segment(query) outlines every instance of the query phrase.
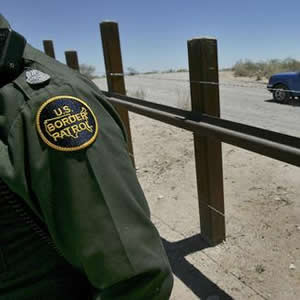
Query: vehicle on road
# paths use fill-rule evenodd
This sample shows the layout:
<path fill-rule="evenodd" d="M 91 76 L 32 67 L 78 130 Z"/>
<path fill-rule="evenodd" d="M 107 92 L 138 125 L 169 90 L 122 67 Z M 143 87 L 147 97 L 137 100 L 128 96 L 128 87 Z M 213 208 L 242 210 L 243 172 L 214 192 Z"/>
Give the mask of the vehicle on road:
<path fill-rule="evenodd" d="M 270 77 L 269 82 L 267 86 L 267 88 L 273 95 L 274 100 L 278 102 L 285 103 L 286 103 L 291 99 L 295 97 L 300 97 L 300 72 L 284 72 L 286 73 L 281 73 L 275 74 Z"/>

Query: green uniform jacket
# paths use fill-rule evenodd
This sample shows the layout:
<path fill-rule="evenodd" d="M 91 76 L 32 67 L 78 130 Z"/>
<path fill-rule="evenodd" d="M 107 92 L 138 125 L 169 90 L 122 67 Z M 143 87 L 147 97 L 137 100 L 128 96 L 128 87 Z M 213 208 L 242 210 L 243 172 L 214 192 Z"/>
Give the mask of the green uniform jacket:
<path fill-rule="evenodd" d="M 18 195 L 25 201 L 39 218 L 45 223 L 58 250 L 74 271 L 84 275 L 94 292 L 94 299 L 110 300 L 127 299 L 169 299 L 173 281 L 169 264 L 158 233 L 150 219 L 149 209 L 139 183 L 127 149 L 125 134 L 119 118 L 115 111 L 95 85 L 77 72 L 72 70 L 28 45 L 24 53 L 26 65 L 24 72 L 13 82 L 0 88 L 0 178 Z M 37 129 L 36 121 L 38 112 L 45 101 L 56 96 L 68 96 L 75 97 L 86 103 L 97 119 L 98 133 L 94 141 L 84 149 L 73 151 L 63 151 L 54 149 L 43 140 Z M 34 85 L 26 83 L 26 71 L 32 69 L 39 70 L 51 76 L 50 81 L 39 85 Z M 19 280 L 14 289 L 27 290 L 29 295 L 36 295 L 28 287 L 34 290 L 41 278 L 25 276 L 26 280 Z M 1 287 L 1 266 L 0 268 L 0 299 L 47 299 L 28 297 L 9 297 L 13 292 Z M 28 252 L 25 259 L 33 261 L 42 259 L 32 255 Z M 9 252 L 2 254 L 0 240 L 0 258 L 4 255 L 4 261 L 9 259 Z M 60 298 L 59 292 L 53 299 L 69 299 L 65 296 Z M 32 269 L 27 269 L 28 274 L 36 272 Z M 15 266 L 6 266 L 9 272 Z M 22 248 L 13 250 L 22 252 Z M 72 287 L 76 291 L 77 285 Z"/>

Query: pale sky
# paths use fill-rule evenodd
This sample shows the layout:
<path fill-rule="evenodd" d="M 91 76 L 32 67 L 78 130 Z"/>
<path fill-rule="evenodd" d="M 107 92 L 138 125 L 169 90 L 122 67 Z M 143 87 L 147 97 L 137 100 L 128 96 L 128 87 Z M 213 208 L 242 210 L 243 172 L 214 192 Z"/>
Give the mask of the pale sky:
<path fill-rule="evenodd" d="M 104 72 L 104 66 L 99 29 L 99 23 L 105 20 L 113 20 L 119 23 L 124 70 L 131 66 L 139 71 L 163 70 L 174 68 L 186 68 L 188 64 L 186 40 L 196 37 L 207 36 L 218 38 L 219 68 L 230 67 L 238 60 L 248 58 L 256 61 L 274 58 L 282 59 L 288 57 L 300 59 L 300 43 L 298 32 L 300 28 L 300 1 L 260 1 L 256 0 L 248 1 L 234 0 L 220 1 L 180 0 L 122 1 L 118 0 L 112 1 L 87 0 L 83 1 L 66 0 L 38 1 L 29 0 L 25 1 L 8 0 L 0 11 L 10 22 L 14 29 L 24 35 L 33 46 L 42 50 L 42 39 L 50 39 L 54 41 L 56 56 L 58 60 L 65 62 L 64 50 L 77 50 L 80 63 L 92 64 L 96 67 L 99 74 Z"/>

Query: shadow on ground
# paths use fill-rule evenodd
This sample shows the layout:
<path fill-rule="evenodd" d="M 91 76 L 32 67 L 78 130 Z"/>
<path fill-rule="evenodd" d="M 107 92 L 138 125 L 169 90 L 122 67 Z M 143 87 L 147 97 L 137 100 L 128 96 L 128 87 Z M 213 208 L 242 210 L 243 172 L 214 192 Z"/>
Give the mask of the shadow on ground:
<path fill-rule="evenodd" d="M 298 99 L 291 99 L 286 103 L 282 103 L 277 101 L 273 99 L 269 99 L 264 101 L 266 102 L 282 105 L 286 105 L 299 107 L 300 105 L 300 100 Z"/>
<path fill-rule="evenodd" d="M 202 300 L 221 300 L 234 299 L 221 289 L 204 275 L 187 260 L 186 260 L 185 256 L 202 250 L 210 246 L 202 239 L 200 235 L 194 235 L 194 236 L 175 242 L 169 242 L 162 238 L 164 246 L 168 255 L 174 274 L 197 296 Z"/>

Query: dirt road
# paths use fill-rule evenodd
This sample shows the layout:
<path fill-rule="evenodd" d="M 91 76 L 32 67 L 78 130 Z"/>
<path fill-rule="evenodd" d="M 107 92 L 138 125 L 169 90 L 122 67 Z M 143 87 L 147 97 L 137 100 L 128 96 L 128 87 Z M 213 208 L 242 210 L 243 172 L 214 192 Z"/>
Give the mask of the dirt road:
<path fill-rule="evenodd" d="M 242 122 L 246 124 L 264 128 L 300 137 L 300 100 L 295 101 L 291 104 L 282 104 L 272 101 L 272 97 L 271 93 L 267 91 L 266 86 L 263 82 L 257 82 L 252 79 L 234 78 L 231 72 L 220 72 L 220 91 L 221 113 L 222 117 L 233 121 Z M 143 96 L 147 100 L 173 106 L 184 108 L 189 108 L 189 92 L 188 73 L 167 73 L 165 74 L 158 74 L 131 76 L 126 76 L 126 85 L 129 95 Z M 101 88 L 106 89 L 105 79 L 97 80 L 97 82 Z"/>

